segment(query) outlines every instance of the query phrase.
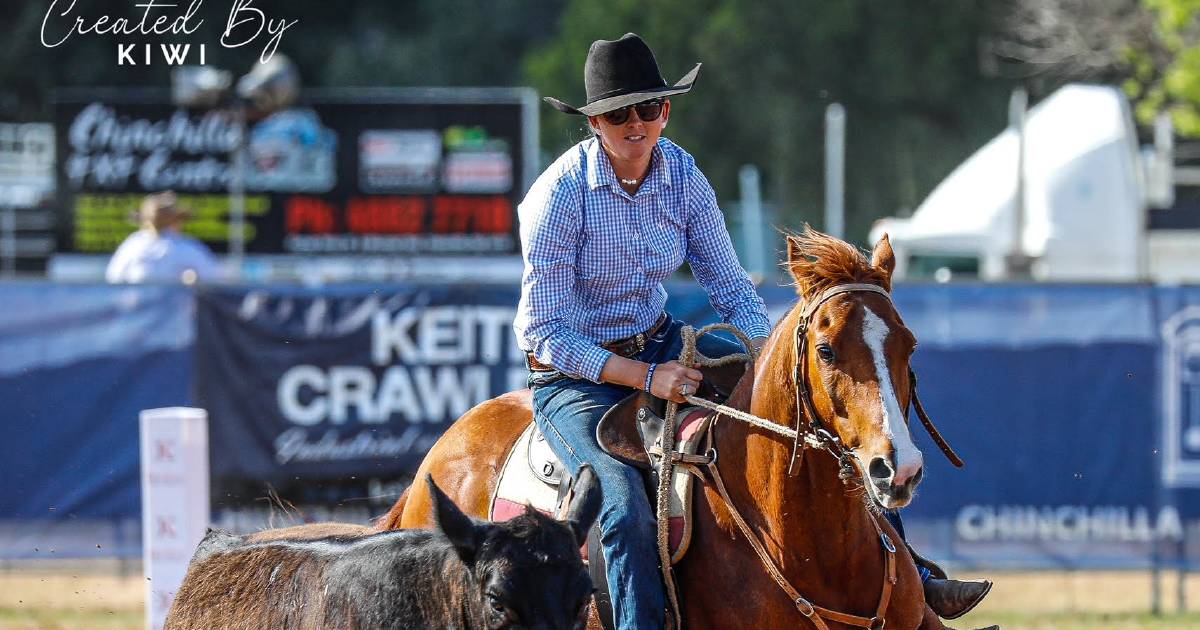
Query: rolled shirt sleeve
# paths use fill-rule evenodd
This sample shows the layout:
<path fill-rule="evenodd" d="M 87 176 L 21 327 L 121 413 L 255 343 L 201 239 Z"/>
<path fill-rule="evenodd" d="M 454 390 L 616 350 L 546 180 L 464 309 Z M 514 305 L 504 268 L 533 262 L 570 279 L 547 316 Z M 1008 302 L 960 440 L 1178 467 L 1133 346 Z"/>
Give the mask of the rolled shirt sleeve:
<path fill-rule="evenodd" d="M 712 187 L 702 172 L 693 164 L 688 177 L 690 210 L 687 226 L 687 259 L 697 280 L 708 292 L 711 304 L 723 320 L 736 326 L 751 338 L 765 337 L 769 335 L 771 327 L 762 298 L 756 292 L 752 282 L 738 260 Z"/>
<path fill-rule="evenodd" d="M 564 178 L 546 185 L 539 180 L 518 207 L 524 267 L 522 279 L 522 301 L 518 309 L 523 317 L 523 329 L 517 331 L 525 347 L 539 360 L 570 376 L 599 382 L 602 369 L 612 353 L 597 345 L 577 331 L 577 302 L 574 295 L 575 264 L 582 227 L 580 211 L 580 191 L 571 178 Z"/>

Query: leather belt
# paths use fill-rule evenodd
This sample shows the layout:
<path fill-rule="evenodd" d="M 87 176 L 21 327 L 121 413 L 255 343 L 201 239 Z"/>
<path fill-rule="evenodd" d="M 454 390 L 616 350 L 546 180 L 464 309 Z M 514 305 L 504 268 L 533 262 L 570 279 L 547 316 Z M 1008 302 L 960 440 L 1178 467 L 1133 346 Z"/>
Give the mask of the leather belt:
<path fill-rule="evenodd" d="M 611 342 L 600 344 L 602 348 L 622 357 L 631 358 L 644 350 L 646 338 L 658 333 L 671 319 L 664 311 L 649 329 L 641 333 Z M 536 372 L 553 371 L 554 367 L 538 361 L 532 352 L 526 352 L 526 359 L 529 369 Z"/>

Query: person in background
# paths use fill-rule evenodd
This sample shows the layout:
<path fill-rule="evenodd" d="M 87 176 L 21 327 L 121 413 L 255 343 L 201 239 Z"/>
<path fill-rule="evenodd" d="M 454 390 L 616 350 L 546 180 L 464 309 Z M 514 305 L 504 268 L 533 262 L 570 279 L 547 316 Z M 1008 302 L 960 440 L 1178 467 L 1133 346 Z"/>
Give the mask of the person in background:
<path fill-rule="evenodd" d="M 116 250 L 106 269 L 106 280 L 110 283 L 143 283 L 150 282 L 191 284 L 197 282 L 211 282 L 223 279 L 223 273 L 212 252 L 199 240 L 181 233 L 180 228 L 191 216 L 190 210 L 179 206 L 174 192 L 167 191 L 147 196 L 142 202 L 138 214 L 140 229 L 129 235 Z"/>

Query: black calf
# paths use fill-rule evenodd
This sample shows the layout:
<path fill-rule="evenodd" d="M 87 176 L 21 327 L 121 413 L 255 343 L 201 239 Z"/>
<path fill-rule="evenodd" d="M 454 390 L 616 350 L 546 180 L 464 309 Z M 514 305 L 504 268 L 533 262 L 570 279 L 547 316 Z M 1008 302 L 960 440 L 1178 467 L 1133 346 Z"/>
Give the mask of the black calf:
<path fill-rule="evenodd" d="M 360 537 L 331 537 L 318 540 L 279 540 L 257 543 L 214 530 L 201 542 L 167 620 L 167 630 L 223 628 L 488 629 L 508 628 L 567 629 L 585 627 L 592 586 L 578 552 L 600 507 L 600 487 L 589 466 L 578 474 L 578 489 L 564 524 L 531 510 L 505 523 L 486 523 L 469 518 L 428 478 L 435 501 L 436 531 L 401 530 Z"/>

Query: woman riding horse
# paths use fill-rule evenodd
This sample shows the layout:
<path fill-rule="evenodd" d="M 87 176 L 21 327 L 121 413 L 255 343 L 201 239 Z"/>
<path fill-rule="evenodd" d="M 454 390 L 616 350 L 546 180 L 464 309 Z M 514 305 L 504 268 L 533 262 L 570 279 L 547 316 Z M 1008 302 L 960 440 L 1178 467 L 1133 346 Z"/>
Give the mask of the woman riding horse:
<path fill-rule="evenodd" d="M 631 32 L 616 41 L 598 40 L 591 45 L 584 68 L 587 105 L 577 108 L 552 98 L 545 99 L 562 112 L 586 116 L 594 136 L 567 150 L 537 180 L 518 209 L 525 267 L 515 329 L 520 347 L 527 352 L 535 420 L 553 451 L 572 471 L 590 463 L 599 477 L 604 497 L 599 522 L 617 628 L 660 629 L 664 624 L 665 596 L 658 569 L 654 514 L 645 492 L 641 472 L 608 456 L 597 444 L 595 429 L 604 412 L 637 388 L 678 403 L 697 390 L 703 375 L 692 366 L 679 364 L 682 324 L 663 311 L 667 295 L 662 284 L 686 259 L 722 319 L 739 327 L 759 350 L 772 329 L 763 304 L 736 257 L 711 185 L 687 152 L 661 135 L 669 119 L 670 96 L 689 92 L 696 78 L 699 64 L 673 86 L 664 82 L 651 49 Z M 976 604 L 990 585 L 931 579 L 924 569 L 926 601 L 941 616 L 958 616 Z M 710 358 L 741 351 L 739 346 L 714 336 L 700 337 L 697 350 Z M 889 514 L 900 532 L 899 515 Z"/>

